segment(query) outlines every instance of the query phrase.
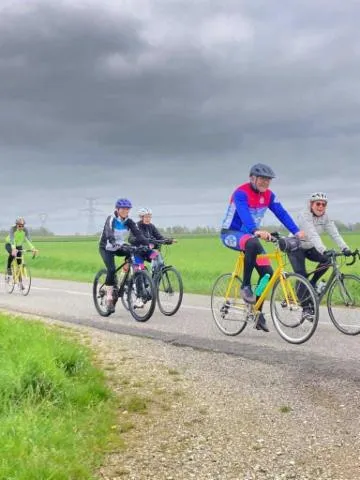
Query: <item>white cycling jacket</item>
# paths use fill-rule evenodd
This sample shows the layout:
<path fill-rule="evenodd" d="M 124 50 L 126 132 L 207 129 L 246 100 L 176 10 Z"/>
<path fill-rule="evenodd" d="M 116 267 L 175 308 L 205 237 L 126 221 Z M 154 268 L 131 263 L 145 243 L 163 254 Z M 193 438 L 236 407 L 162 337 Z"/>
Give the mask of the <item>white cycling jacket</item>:
<path fill-rule="evenodd" d="M 319 217 L 315 216 L 311 211 L 309 205 L 306 210 L 299 214 L 297 218 L 299 228 L 305 232 L 305 238 L 301 243 L 301 248 L 308 249 L 314 247 L 322 254 L 327 248 L 322 241 L 320 235 L 323 233 L 328 233 L 341 250 L 345 248 L 349 248 L 340 234 L 334 222 L 329 217 L 327 213 Z"/>

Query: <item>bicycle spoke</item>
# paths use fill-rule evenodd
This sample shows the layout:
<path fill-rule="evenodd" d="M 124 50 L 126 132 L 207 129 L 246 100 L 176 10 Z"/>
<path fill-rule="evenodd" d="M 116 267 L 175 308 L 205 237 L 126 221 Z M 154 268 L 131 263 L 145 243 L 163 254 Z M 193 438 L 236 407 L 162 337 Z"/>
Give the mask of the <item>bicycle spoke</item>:
<path fill-rule="evenodd" d="M 181 304 L 183 295 L 183 286 L 181 277 L 178 271 L 173 267 L 164 267 L 156 276 L 157 298 L 159 309 L 164 315 L 170 316 L 175 314 L 178 310 Z"/>
<path fill-rule="evenodd" d="M 310 284 L 306 279 L 299 275 L 291 273 L 280 279 L 275 283 L 271 297 L 270 310 L 274 325 L 280 336 L 290 343 L 299 344 L 305 342 L 312 336 L 316 329 L 318 321 L 318 306 L 315 294 Z"/>
<path fill-rule="evenodd" d="M 245 328 L 247 323 L 248 307 L 243 301 L 240 296 L 241 281 L 236 277 L 232 278 L 232 274 L 224 274 L 217 279 L 214 284 L 211 297 L 211 307 L 212 313 L 215 323 L 221 332 L 226 335 L 233 336 L 240 334 Z"/>

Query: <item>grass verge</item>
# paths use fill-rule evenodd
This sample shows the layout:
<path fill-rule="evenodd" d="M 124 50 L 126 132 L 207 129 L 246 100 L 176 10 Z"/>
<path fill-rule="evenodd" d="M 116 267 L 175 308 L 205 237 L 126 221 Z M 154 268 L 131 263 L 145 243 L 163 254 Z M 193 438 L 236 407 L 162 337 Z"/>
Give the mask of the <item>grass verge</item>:
<path fill-rule="evenodd" d="M 45 326 L 39 322 L 30 322 L 20 318 L 1 314 L 0 319 L 0 446 L 0 479 L 25 480 L 94 479 L 93 473 L 99 466 L 105 454 L 113 447 L 121 449 L 121 438 L 113 433 L 112 425 L 116 420 L 116 399 L 106 384 L 104 375 L 94 364 L 90 349 L 61 334 L 56 329 Z"/>

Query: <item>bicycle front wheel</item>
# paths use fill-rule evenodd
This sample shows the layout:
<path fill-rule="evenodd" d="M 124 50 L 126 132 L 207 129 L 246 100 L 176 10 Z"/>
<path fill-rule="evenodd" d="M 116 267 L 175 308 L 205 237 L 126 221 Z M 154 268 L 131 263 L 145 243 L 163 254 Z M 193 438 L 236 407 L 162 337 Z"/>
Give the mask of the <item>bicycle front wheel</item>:
<path fill-rule="evenodd" d="M 281 337 L 288 342 L 294 344 L 301 344 L 309 340 L 316 330 L 318 322 L 319 312 L 317 297 L 309 281 L 300 275 L 295 273 L 286 273 L 275 282 L 272 292 L 270 302 L 270 309 L 271 315 L 275 328 Z"/>
<path fill-rule="evenodd" d="M 31 275 L 30 268 L 26 265 L 22 265 L 20 270 L 19 283 L 19 287 L 20 291 L 24 296 L 28 295 L 31 287 Z"/>
<path fill-rule="evenodd" d="M 128 299 L 128 304 L 129 310 L 134 319 L 139 322 L 144 322 L 150 319 L 154 312 L 156 304 L 156 291 L 152 279 L 146 271 L 141 270 L 134 273 L 129 282 Z"/>
<path fill-rule="evenodd" d="M 174 315 L 180 307 L 183 296 L 183 286 L 182 279 L 179 272 L 173 266 L 169 266 L 161 269 L 155 278 L 155 282 L 157 293 L 157 300 L 159 309 L 161 313 L 167 316 Z"/>
<path fill-rule="evenodd" d="M 331 285 L 328 293 L 327 302 L 328 313 L 335 327 L 341 332 L 347 335 L 356 335 L 360 334 L 360 277 L 349 274 L 344 274 L 339 278 L 335 279 Z"/>
<path fill-rule="evenodd" d="M 223 334 L 230 336 L 235 336 L 241 333 L 245 328 L 247 323 L 248 307 L 242 299 L 240 295 L 241 281 L 237 276 L 233 278 L 231 273 L 221 275 L 215 282 L 211 294 L 211 308 L 213 317 L 216 325 Z"/>
<path fill-rule="evenodd" d="M 107 295 L 105 283 L 107 273 L 107 269 L 101 269 L 96 275 L 93 282 L 93 299 L 95 307 L 97 311 L 100 315 L 104 317 L 109 317 L 110 313 L 107 307 L 106 300 L 106 293 Z"/>

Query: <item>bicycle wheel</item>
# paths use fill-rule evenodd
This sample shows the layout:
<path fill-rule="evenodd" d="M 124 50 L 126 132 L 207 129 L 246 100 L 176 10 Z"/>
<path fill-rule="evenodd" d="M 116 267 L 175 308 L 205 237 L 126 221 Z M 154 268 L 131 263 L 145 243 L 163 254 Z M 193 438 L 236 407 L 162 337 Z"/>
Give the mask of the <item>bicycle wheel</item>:
<path fill-rule="evenodd" d="M 339 331 L 347 335 L 356 335 L 360 334 L 360 277 L 349 274 L 344 274 L 339 278 L 334 280 L 330 287 L 327 298 L 327 306 L 329 315 L 332 322 Z"/>
<path fill-rule="evenodd" d="M 173 266 L 169 266 L 162 268 L 155 278 L 155 283 L 158 306 L 161 313 L 167 316 L 174 315 L 178 310 L 181 304 L 183 296 L 183 282 L 180 274 Z"/>
<path fill-rule="evenodd" d="M 148 273 L 143 270 L 141 270 L 134 273 L 129 282 L 128 301 L 129 310 L 134 319 L 139 322 L 144 322 L 150 319 L 154 311 L 156 304 L 156 291 L 152 280 Z"/>
<path fill-rule="evenodd" d="M 7 266 L 5 266 L 5 272 L 4 276 L 5 286 L 5 290 L 10 294 L 12 293 L 15 287 L 15 284 L 14 269 L 12 264 L 11 270 L 12 274 L 10 275 L 8 275 L 7 270 Z"/>
<path fill-rule="evenodd" d="M 309 281 L 300 275 L 293 273 L 286 273 L 283 277 L 275 282 L 272 292 L 270 302 L 270 309 L 272 320 L 277 331 L 282 338 L 288 342 L 294 344 L 301 344 L 309 340 L 316 330 L 318 322 L 319 312 L 317 297 Z"/>
<path fill-rule="evenodd" d="M 129 288 L 130 282 L 127 280 L 124 285 L 123 288 L 123 293 L 121 296 L 121 300 L 122 304 L 125 309 L 125 310 L 129 311 L 129 305 L 128 301 L 129 293 Z"/>
<path fill-rule="evenodd" d="M 26 265 L 22 265 L 20 268 L 19 281 L 18 283 L 20 291 L 24 296 L 28 295 L 31 287 L 31 275 L 30 268 Z"/>
<path fill-rule="evenodd" d="M 101 316 L 108 317 L 110 314 L 107 307 L 106 300 L 106 293 L 107 295 L 105 283 L 107 273 L 107 269 L 101 269 L 96 275 L 93 282 L 93 299 L 95 307 L 97 311 Z"/>
<path fill-rule="evenodd" d="M 241 281 L 238 277 L 232 278 L 231 272 L 218 277 L 213 286 L 211 297 L 211 307 L 212 313 L 215 323 L 221 332 L 229 336 L 235 336 L 241 333 L 244 329 L 246 327 L 249 308 L 242 299 L 240 295 Z"/>

